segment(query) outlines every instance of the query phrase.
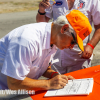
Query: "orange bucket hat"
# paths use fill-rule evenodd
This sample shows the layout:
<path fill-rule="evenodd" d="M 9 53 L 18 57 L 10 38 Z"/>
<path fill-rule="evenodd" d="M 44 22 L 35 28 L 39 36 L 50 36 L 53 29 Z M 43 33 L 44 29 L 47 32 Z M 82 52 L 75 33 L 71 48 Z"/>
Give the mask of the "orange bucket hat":
<path fill-rule="evenodd" d="M 78 10 L 72 10 L 68 15 L 67 13 L 66 17 L 70 24 L 72 26 L 76 33 L 77 38 L 77 42 L 79 47 L 82 51 L 84 51 L 83 40 L 91 33 L 92 29 L 92 28 L 87 17 L 81 12 Z"/>

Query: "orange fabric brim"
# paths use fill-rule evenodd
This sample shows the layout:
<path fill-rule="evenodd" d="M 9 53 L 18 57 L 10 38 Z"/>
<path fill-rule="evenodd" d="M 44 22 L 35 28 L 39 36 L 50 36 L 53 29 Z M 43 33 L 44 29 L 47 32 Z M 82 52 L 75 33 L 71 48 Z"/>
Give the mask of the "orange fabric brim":
<path fill-rule="evenodd" d="M 79 47 L 83 52 L 84 50 L 83 41 L 82 40 L 78 35 L 79 34 L 75 34 L 77 35 L 77 41 Z"/>

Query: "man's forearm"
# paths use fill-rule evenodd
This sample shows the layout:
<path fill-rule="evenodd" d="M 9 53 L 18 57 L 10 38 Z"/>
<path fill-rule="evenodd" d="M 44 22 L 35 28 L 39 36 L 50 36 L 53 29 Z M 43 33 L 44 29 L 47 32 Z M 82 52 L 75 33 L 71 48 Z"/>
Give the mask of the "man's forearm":
<path fill-rule="evenodd" d="M 47 17 L 46 18 L 45 14 L 41 15 L 40 13 L 39 15 L 39 11 L 41 13 L 45 13 L 43 10 L 43 12 L 39 10 L 38 14 L 37 12 L 36 21 L 39 22 L 47 22 L 51 19 Z"/>
<path fill-rule="evenodd" d="M 45 73 L 42 75 L 48 78 L 51 78 L 52 73 L 55 72 L 55 71 L 51 69 L 51 66 L 49 66 Z M 60 74 L 57 73 L 56 72 L 53 76 L 53 77 Z"/>
<path fill-rule="evenodd" d="M 91 56 L 93 52 L 94 47 L 95 47 L 100 40 L 100 24 L 98 25 L 93 25 L 95 26 L 95 30 L 94 34 L 92 38 L 89 42 L 89 44 L 88 42 L 84 49 L 84 52 L 82 54 L 82 58 L 89 59 Z"/>
<path fill-rule="evenodd" d="M 48 22 L 49 20 L 49 18 L 44 15 L 46 14 L 45 9 L 48 8 L 50 5 L 48 1 L 50 0 L 41 0 L 41 2 L 39 4 L 39 9 L 36 17 L 36 21 L 39 22 Z"/>
<path fill-rule="evenodd" d="M 21 89 L 28 90 L 35 90 L 39 89 L 40 91 L 40 89 L 44 90 L 55 89 L 60 89 L 64 87 L 68 82 L 68 79 L 74 79 L 72 76 L 58 75 L 48 80 L 39 80 L 31 79 L 27 77 L 23 80 L 19 80 L 12 78 L 8 76 L 7 75 L 7 80 L 8 88 L 12 90 L 17 90 Z"/>
<path fill-rule="evenodd" d="M 48 80 L 39 80 L 31 79 L 27 77 L 23 80 L 21 81 L 22 80 L 17 80 L 10 77 L 6 78 L 8 79 L 8 85 L 9 89 L 16 90 L 20 89 L 31 90 L 38 90 L 36 89 L 48 90 L 49 89 Z"/>
<path fill-rule="evenodd" d="M 45 15 L 41 15 L 38 13 L 37 12 L 36 21 L 39 22 L 46 22 L 46 19 Z"/>
<path fill-rule="evenodd" d="M 100 40 L 100 25 L 98 25 L 97 29 L 96 29 L 92 38 L 89 43 L 94 46 L 92 47 L 95 47 Z"/>

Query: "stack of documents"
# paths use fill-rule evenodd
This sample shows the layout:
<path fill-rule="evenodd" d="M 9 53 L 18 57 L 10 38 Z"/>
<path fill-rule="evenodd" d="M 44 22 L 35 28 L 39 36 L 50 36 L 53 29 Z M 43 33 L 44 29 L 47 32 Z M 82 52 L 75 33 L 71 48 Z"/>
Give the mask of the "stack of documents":
<path fill-rule="evenodd" d="M 93 78 L 86 78 L 82 79 L 78 79 L 72 80 L 68 80 L 68 84 L 66 84 L 66 86 L 64 88 L 56 90 L 48 90 L 44 96 L 46 97 L 53 96 L 64 96 L 79 95 L 89 95 L 90 92 L 91 94 L 93 87 Z"/>

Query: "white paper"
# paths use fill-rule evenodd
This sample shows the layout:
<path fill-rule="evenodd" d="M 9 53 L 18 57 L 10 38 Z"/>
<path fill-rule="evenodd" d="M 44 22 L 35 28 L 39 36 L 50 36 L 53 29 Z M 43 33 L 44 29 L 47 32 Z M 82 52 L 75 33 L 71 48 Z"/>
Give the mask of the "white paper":
<path fill-rule="evenodd" d="M 92 92 L 93 84 L 93 78 L 87 78 L 83 79 L 78 79 L 72 80 L 68 80 L 68 84 L 66 84 L 66 86 L 64 88 L 56 90 L 48 90 L 46 94 L 44 95 L 47 96 L 58 96 L 71 95 L 89 95 L 90 92 Z"/>

